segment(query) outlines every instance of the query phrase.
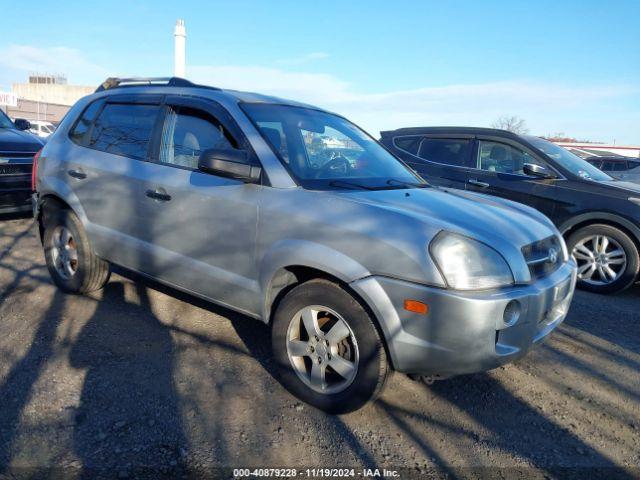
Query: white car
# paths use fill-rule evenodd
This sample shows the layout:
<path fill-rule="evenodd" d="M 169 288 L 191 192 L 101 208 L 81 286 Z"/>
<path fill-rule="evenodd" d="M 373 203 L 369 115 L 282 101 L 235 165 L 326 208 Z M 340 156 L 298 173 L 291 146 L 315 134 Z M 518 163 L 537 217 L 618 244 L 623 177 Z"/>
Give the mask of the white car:
<path fill-rule="evenodd" d="M 39 137 L 46 138 L 54 132 L 56 128 L 52 123 L 45 121 L 33 120 L 29 122 L 32 124 L 29 131 Z"/>

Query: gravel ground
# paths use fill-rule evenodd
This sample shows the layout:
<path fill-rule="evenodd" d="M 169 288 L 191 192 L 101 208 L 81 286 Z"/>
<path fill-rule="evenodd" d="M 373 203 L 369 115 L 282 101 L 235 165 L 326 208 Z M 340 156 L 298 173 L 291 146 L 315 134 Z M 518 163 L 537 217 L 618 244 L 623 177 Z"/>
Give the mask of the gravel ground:
<path fill-rule="evenodd" d="M 153 476 L 212 472 L 214 468 L 265 467 L 344 467 L 396 469 L 404 477 L 427 473 L 448 474 L 450 478 L 490 474 L 545 478 L 568 475 L 637 478 L 640 474 L 640 286 L 613 298 L 578 292 L 567 320 L 548 341 L 520 361 L 488 373 L 455 378 L 428 386 L 399 374 L 393 374 L 381 399 L 357 412 L 342 416 L 329 416 L 297 401 L 277 382 L 270 354 L 268 326 L 148 282 L 142 284 L 114 274 L 104 290 L 85 297 L 64 295 L 51 284 L 31 219 L 11 219 L 0 222 L 0 474 L 21 476 L 39 472 L 89 478 L 103 475 L 124 478 L 153 472 Z"/>

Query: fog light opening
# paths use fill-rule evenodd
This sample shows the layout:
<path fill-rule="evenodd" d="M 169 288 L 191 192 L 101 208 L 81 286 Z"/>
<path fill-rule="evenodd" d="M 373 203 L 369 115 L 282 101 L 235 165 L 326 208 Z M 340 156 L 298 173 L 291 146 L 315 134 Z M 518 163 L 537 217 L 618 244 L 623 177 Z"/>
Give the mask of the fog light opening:
<path fill-rule="evenodd" d="M 505 326 L 511 326 L 515 324 L 519 320 L 521 312 L 521 306 L 519 302 L 515 300 L 512 300 L 506 305 L 503 316 L 503 322 Z"/>

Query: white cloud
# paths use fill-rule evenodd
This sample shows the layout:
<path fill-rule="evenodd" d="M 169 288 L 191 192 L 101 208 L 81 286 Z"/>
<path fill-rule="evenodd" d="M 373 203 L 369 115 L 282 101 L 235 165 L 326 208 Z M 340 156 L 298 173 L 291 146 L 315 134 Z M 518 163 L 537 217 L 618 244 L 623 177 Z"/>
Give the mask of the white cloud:
<path fill-rule="evenodd" d="M 304 101 L 310 103 L 319 103 L 329 95 L 342 98 L 347 95 L 348 83 L 328 74 L 321 74 L 287 71 L 275 68 L 256 66 L 231 66 L 192 66 L 187 68 L 188 77 L 195 82 L 208 84 L 231 89 L 252 91 Z"/>
<path fill-rule="evenodd" d="M 0 83 L 12 83 L 25 81 L 29 73 L 65 74 L 71 83 L 80 84 L 96 84 L 104 80 L 108 75 L 107 69 L 86 59 L 81 52 L 76 49 L 60 46 L 43 48 L 26 45 L 18 45 L 12 44 L 0 49 L 0 70 L 2 70 L 2 77 L 0 77 Z"/>
<path fill-rule="evenodd" d="M 610 108 L 609 103 L 640 93 L 639 87 L 625 85 L 585 86 L 571 87 L 559 84 L 524 81 L 505 81 L 476 84 L 464 84 L 367 94 L 359 93 L 353 85 L 333 75 L 307 73 L 269 67 L 228 65 L 224 66 L 193 66 L 188 69 L 189 76 L 195 81 L 227 88 L 254 91 L 310 103 L 344 114 L 375 135 L 381 130 L 410 126 L 431 125 L 455 125 L 488 126 L 499 116 L 505 114 L 517 115 L 525 119 L 532 133 L 544 134 L 562 131 L 572 136 L 610 140 L 616 138 L 620 141 L 638 141 L 637 134 L 618 121 L 618 115 L 607 116 L 604 112 Z"/>
<path fill-rule="evenodd" d="M 310 103 L 345 115 L 376 136 L 380 130 L 419 125 L 459 125 L 488 126 L 502 114 L 517 115 L 525 119 L 532 134 L 564 132 L 568 135 L 599 140 L 631 143 L 640 142 L 636 129 L 637 115 L 623 102 L 637 103 L 640 87 L 627 85 L 569 86 L 551 82 L 537 82 L 517 80 L 429 87 L 373 93 L 362 93 L 356 86 L 332 74 L 305 72 L 300 64 L 329 57 L 325 52 L 313 52 L 301 57 L 284 60 L 276 66 L 242 65 L 194 65 L 187 68 L 188 77 L 196 82 L 234 89 L 259 92 Z M 107 77 L 117 75 L 112 70 L 93 62 L 77 49 L 62 47 L 41 48 L 25 45 L 10 45 L 0 48 L 0 88 L 8 88 L 12 82 L 25 81 L 29 72 L 64 73 L 72 84 L 98 84 Z"/>
<path fill-rule="evenodd" d="M 330 57 L 330 54 L 323 52 L 312 52 L 307 54 L 296 57 L 282 59 L 276 62 L 281 65 L 297 65 L 304 64 L 319 60 L 322 60 Z"/>

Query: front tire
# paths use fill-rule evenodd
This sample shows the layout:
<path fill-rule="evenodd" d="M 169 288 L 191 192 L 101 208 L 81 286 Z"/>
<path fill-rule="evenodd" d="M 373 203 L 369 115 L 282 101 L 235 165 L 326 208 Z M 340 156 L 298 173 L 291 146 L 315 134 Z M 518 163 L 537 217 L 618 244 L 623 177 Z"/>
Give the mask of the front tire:
<path fill-rule="evenodd" d="M 332 413 L 344 413 L 356 410 L 380 394 L 389 372 L 387 356 L 377 329 L 368 313 L 359 302 L 338 285 L 329 281 L 317 279 L 299 285 L 288 293 L 277 308 L 272 325 L 272 343 L 273 353 L 278 365 L 282 384 L 292 393 L 304 401 L 322 410 Z"/>
<path fill-rule="evenodd" d="M 109 278 L 110 274 L 109 264 L 95 255 L 82 225 L 75 213 L 68 209 L 59 209 L 44 219 L 44 226 L 43 243 L 47 267 L 54 283 L 62 290 L 69 293 L 87 293 L 102 288 Z"/>
<path fill-rule="evenodd" d="M 637 246 L 626 233 L 612 226 L 603 224 L 595 224 L 580 229 L 570 235 L 567 241 L 568 249 L 578 266 L 578 287 L 585 290 L 603 294 L 607 294 L 619 292 L 631 286 L 637 278 L 640 262 Z"/>

